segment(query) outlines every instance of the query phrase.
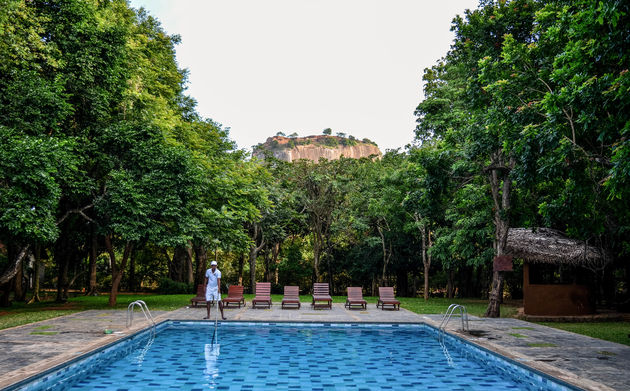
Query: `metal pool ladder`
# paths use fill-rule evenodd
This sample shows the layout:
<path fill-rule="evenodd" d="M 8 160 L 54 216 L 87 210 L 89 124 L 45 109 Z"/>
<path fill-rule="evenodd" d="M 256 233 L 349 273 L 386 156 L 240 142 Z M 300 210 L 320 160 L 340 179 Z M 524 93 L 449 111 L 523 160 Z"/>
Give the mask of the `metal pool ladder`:
<path fill-rule="evenodd" d="M 451 304 L 448 308 L 446 312 L 443 317 L 439 327 L 439 332 L 444 333 L 447 325 L 456 310 L 459 310 L 460 315 L 462 323 L 462 331 L 466 332 L 469 331 L 468 317 L 466 307 L 462 305 L 456 304 Z"/>
<path fill-rule="evenodd" d="M 137 300 L 129 304 L 127 311 L 127 317 L 126 326 L 127 328 L 131 327 L 133 321 L 134 307 L 137 306 L 141 309 L 145 317 L 150 324 L 151 324 L 154 331 L 156 325 L 154 320 L 145 302 L 141 300 Z"/>

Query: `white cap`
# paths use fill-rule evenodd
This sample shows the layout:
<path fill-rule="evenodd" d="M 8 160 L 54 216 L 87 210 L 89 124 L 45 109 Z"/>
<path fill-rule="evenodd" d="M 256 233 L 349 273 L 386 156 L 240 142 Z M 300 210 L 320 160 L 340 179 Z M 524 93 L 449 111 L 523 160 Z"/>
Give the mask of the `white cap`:
<path fill-rule="evenodd" d="M 212 261 L 210 265 L 212 266 L 216 266 L 217 264 L 217 262 L 216 261 Z"/>

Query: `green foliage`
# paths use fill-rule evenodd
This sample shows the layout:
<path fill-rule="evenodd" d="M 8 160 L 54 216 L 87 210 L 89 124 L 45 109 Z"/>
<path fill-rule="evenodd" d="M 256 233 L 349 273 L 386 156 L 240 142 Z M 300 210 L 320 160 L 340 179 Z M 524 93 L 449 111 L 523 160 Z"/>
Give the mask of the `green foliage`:
<path fill-rule="evenodd" d="M 283 250 L 283 256 L 278 268 L 279 274 L 283 277 L 279 281 L 281 286 L 290 285 L 306 286 L 310 285 L 310 279 L 312 272 L 312 267 L 302 254 L 302 243 L 299 241 L 294 241 L 287 244 Z"/>
<path fill-rule="evenodd" d="M 335 148 L 339 145 L 339 140 L 335 137 L 330 136 L 323 139 L 321 142 L 322 145 L 330 147 Z"/>
<path fill-rule="evenodd" d="M 165 277 L 159 280 L 158 285 L 158 292 L 162 294 L 168 295 L 181 294 L 191 294 L 196 291 L 192 284 L 189 284 L 181 282 L 177 282 Z"/>
<path fill-rule="evenodd" d="M 57 220 L 57 206 L 62 194 L 62 186 L 67 179 L 78 172 L 78 158 L 72 155 L 73 141 L 47 136 L 27 136 L 0 124 L 0 137 L 3 141 L 0 145 L 0 212 L 0 239 L 9 242 L 13 240 L 21 242 L 48 242 L 56 239 L 58 235 Z"/>
<path fill-rule="evenodd" d="M 263 164 L 249 159 L 229 138 L 229 128 L 196 114 L 194 100 L 184 95 L 188 75 L 175 62 L 175 47 L 180 37 L 167 34 L 158 21 L 143 11 L 133 11 L 124 0 L 101 2 L 0 0 L 0 241 L 13 247 L 41 244 L 49 257 L 49 275 L 66 261 L 77 271 L 83 270 L 91 232 L 96 234 L 98 252 L 102 251 L 104 234 L 111 238 L 117 260 L 125 247 L 133 249 L 136 277 L 149 286 L 170 271 L 166 259 L 174 247 L 214 248 L 234 259 L 260 245 L 257 263 L 265 266 L 253 277 L 271 279 L 277 270 L 280 281 L 308 287 L 314 274 L 340 291 L 349 284 L 371 286 L 377 276 L 410 296 L 421 275 L 423 251 L 434 260 L 428 272 L 437 279 L 430 289 L 441 288 L 451 276 L 473 272 L 483 281 L 466 282 L 483 294 L 498 239 L 496 225 L 555 227 L 608 250 L 618 275 L 625 275 L 630 247 L 630 145 L 628 141 L 630 67 L 627 46 L 630 11 L 626 2 L 552 1 L 487 1 L 453 21 L 454 41 L 448 54 L 423 74 L 425 100 L 416 107 L 418 147 L 386 154 L 381 160 L 360 159 L 287 164 L 268 157 Z M 358 145 L 358 139 L 327 128 L 320 139 L 290 137 L 288 148 L 313 142 L 332 147 Z M 99 286 L 109 286 L 114 280 L 100 259 Z M 422 248 L 421 227 L 429 239 Z M 419 300 L 407 304 L 422 311 Z M 12 264 L 3 254 L 2 267 Z"/>

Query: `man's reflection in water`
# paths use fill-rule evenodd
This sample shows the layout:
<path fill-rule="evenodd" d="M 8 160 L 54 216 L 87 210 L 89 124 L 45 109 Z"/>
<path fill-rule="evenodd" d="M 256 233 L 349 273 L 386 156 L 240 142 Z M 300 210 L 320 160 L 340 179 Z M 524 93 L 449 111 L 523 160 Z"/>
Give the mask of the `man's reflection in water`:
<path fill-rule="evenodd" d="M 214 385 L 218 383 L 219 369 L 219 363 L 218 363 L 220 352 L 220 344 L 205 344 L 204 351 L 205 355 L 206 367 L 204 374 L 206 378 L 210 385 Z"/>

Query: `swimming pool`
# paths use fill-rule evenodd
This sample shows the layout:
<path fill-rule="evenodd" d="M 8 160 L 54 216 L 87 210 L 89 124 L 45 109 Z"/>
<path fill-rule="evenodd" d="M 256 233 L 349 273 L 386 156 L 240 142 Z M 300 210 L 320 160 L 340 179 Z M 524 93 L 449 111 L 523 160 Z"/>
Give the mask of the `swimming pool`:
<path fill-rule="evenodd" d="M 214 323 L 204 322 L 170 322 L 159 325 L 154 339 L 152 333 L 146 332 L 136 335 L 29 383 L 20 385 L 20 389 L 33 390 L 58 389 L 79 390 L 130 390 L 160 389 L 195 390 L 407 390 L 411 389 L 444 390 L 571 390 L 575 389 L 453 337 L 437 338 L 437 330 L 425 325 L 245 323 L 228 322 L 219 325 L 217 335 L 213 340 Z"/>

